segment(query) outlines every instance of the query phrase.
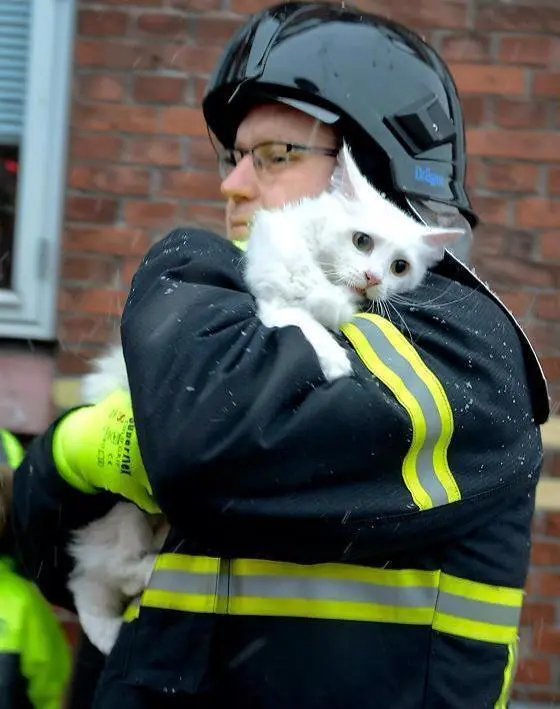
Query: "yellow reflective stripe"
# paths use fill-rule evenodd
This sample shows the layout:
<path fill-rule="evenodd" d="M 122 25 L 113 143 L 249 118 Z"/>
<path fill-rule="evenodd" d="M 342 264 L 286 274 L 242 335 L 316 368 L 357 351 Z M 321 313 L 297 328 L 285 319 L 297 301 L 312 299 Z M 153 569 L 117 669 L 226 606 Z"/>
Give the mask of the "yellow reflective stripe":
<path fill-rule="evenodd" d="M 288 599 L 282 600 L 249 596 L 230 598 L 228 606 L 228 614 L 235 615 L 300 617 L 330 620 L 360 621 L 420 625 L 431 625 L 433 618 L 433 608 L 429 607 L 410 608 L 369 603 L 321 600 L 313 599 Z"/>
<path fill-rule="evenodd" d="M 123 614 L 122 618 L 124 622 L 130 622 L 134 620 L 138 617 L 140 608 L 140 599 L 135 597 L 129 604 L 125 610 Z"/>
<path fill-rule="evenodd" d="M 219 572 L 221 558 L 167 553 L 162 553 L 157 558 L 154 566 L 154 570 L 164 569 L 168 570 L 187 571 L 191 573 L 210 574 Z"/>
<path fill-rule="evenodd" d="M 265 560 L 243 559 L 234 559 L 231 563 L 231 571 L 235 576 L 248 575 L 270 575 L 300 577 L 307 579 L 333 579 L 364 582 L 377 585 L 396 586 L 421 586 L 433 588 L 438 588 L 440 572 L 436 571 L 401 569 L 384 569 L 345 564 L 329 563 L 310 565 Z"/>
<path fill-rule="evenodd" d="M 365 318 L 375 322 L 393 345 L 409 362 L 418 376 L 424 383 L 432 396 L 440 417 L 441 431 L 433 450 L 434 470 L 443 487 L 447 491 L 448 502 L 453 502 L 461 499 L 461 494 L 448 462 L 447 453 L 452 437 L 454 428 L 453 413 L 444 389 L 440 381 L 422 360 L 418 352 L 397 328 L 391 323 L 378 315 L 368 314 L 361 314 L 356 317 Z"/>
<path fill-rule="evenodd" d="M 334 563 L 310 565 L 251 559 L 220 560 L 215 558 L 163 553 L 159 558 L 147 588 L 140 599 L 141 606 L 189 612 L 240 615 L 300 617 L 424 625 L 451 635 L 487 642 L 509 644 L 516 638 L 523 595 L 522 589 L 490 585 L 450 575 L 438 570 L 384 569 Z"/>
<path fill-rule="evenodd" d="M 504 673 L 504 679 L 499 697 L 493 709 L 508 709 L 508 703 L 510 696 L 517 667 L 518 653 L 518 637 L 508 645 L 508 656 L 506 666 Z"/>
<path fill-rule="evenodd" d="M 412 442 L 403 462 L 402 472 L 404 482 L 418 508 L 423 510 L 456 501 L 461 498 L 460 491 L 448 464 L 447 453 L 453 432 L 453 419 L 452 410 L 444 390 L 438 379 L 422 360 L 418 353 L 397 328 L 380 316 L 361 313 L 341 329 L 369 370 L 389 388 L 410 417 L 412 432 Z"/>
<path fill-rule="evenodd" d="M 496 604 L 515 607 L 520 609 L 523 602 L 524 593 L 523 589 L 504 587 L 486 584 L 465 579 L 442 573 L 441 575 L 440 590 L 456 595 L 465 597 L 490 604 Z"/>

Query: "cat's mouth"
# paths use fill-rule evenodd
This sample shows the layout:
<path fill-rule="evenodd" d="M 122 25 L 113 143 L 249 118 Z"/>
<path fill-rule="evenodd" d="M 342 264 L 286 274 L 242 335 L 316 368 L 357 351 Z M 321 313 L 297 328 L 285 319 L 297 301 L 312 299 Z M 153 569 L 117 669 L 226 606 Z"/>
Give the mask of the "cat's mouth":
<path fill-rule="evenodd" d="M 360 287 L 356 285 L 353 285 L 349 287 L 352 293 L 357 294 L 357 295 L 361 297 L 365 297 L 366 295 L 366 288 Z"/>

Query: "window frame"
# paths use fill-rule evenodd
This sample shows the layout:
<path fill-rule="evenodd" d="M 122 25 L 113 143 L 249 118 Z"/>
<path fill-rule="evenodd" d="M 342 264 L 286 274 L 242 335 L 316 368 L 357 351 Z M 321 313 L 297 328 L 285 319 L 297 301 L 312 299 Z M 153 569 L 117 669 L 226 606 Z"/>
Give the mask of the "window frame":
<path fill-rule="evenodd" d="M 26 95 L 22 134 L 19 138 L 19 165 L 12 258 L 12 274 L 10 288 L 0 290 L 0 338 L 56 340 L 58 286 L 59 282 L 61 233 L 63 228 L 70 105 L 76 13 L 76 0 L 29 0 L 31 9 Z"/>

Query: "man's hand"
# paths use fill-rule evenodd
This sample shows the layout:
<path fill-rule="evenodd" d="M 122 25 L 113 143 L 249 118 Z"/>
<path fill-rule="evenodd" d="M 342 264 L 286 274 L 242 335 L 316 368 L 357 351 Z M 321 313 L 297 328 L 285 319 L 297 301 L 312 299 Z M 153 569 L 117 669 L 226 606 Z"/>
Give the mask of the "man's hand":
<path fill-rule="evenodd" d="M 56 429 L 53 440 L 53 456 L 59 473 L 71 486 L 91 494 L 104 490 L 118 494 L 136 504 L 147 512 L 154 513 L 160 511 L 152 496 L 152 492 L 140 454 L 129 393 L 119 389 L 97 405 L 84 407 L 74 410 L 61 420 Z"/>

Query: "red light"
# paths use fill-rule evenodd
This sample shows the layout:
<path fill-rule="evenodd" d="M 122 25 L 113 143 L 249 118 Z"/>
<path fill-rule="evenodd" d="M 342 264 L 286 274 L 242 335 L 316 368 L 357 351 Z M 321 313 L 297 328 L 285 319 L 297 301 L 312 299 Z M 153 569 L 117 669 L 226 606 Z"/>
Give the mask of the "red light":
<path fill-rule="evenodd" d="M 5 159 L 3 164 L 5 171 L 14 174 L 18 172 L 18 162 L 15 160 L 9 159 Z"/>

